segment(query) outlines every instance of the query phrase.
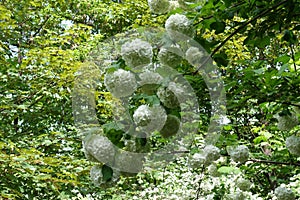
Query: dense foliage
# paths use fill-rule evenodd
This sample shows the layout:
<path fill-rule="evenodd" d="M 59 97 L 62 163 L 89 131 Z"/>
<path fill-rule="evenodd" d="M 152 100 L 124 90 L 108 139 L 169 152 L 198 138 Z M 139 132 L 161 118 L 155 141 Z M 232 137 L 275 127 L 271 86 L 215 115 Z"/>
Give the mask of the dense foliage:
<path fill-rule="evenodd" d="M 300 53 L 299 48 L 300 12 L 300 2 L 296 0 L 246 1 L 224 0 L 220 1 L 180 0 L 176 1 L 156 0 L 143 1 L 131 0 L 114 1 L 104 0 L 65 1 L 39 0 L 0 0 L 0 160 L 0 184 L 1 198 L 6 199 L 210 199 L 298 199 L 300 195 L 300 128 L 299 123 L 300 111 Z M 159 114 L 159 120 L 171 124 L 146 142 L 145 138 L 133 139 L 113 124 L 113 106 L 119 103 L 115 97 L 121 98 L 135 91 L 136 84 L 130 85 L 129 63 L 136 66 L 153 60 L 170 65 L 190 83 L 197 97 L 200 108 L 198 129 L 194 134 L 192 145 L 185 149 L 183 155 L 162 168 L 149 169 L 144 162 L 144 171 L 137 173 L 115 173 L 104 163 L 98 163 L 97 154 L 88 154 L 82 143 L 82 133 L 75 127 L 72 106 L 72 91 L 79 67 L 85 66 L 93 50 L 110 53 L 112 35 L 118 41 L 124 42 L 122 33 L 136 29 L 143 30 L 155 27 L 164 29 L 166 24 L 166 32 L 175 29 L 191 37 L 209 53 L 217 66 L 225 86 L 228 124 L 224 125 L 217 143 L 205 146 L 205 140 L 213 107 L 210 101 L 210 92 L 199 68 L 193 66 L 193 58 L 200 53 L 191 49 L 186 61 L 173 54 L 168 54 L 152 43 L 152 53 L 147 46 L 143 52 L 144 60 L 132 59 L 130 51 L 124 47 L 119 54 L 112 55 L 111 67 L 95 66 L 102 75 L 95 96 L 97 119 L 108 139 L 118 147 L 129 151 L 146 152 L 159 149 L 170 142 L 170 138 L 178 128 L 178 123 L 183 117 L 178 109 L 178 105 L 167 88 L 157 88 L 158 93 L 143 87 L 129 102 L 129 111 L 136 123 L 145 124 L 152 118 L 150 109 L 144 106 L 160 104 L 168 112 Z M 83 142 L 97 145 L 97 140 L 105 140 L 97 134 Z M 126 74 L 126 80 L 118 82 L 106 77 L 111 76 L 124 78 Z M 131 90 L 117 91 L 125 81 Z M 164 74 L 152 74 L 155 81 L 159 82 Z M 150 75 L 140 74 L 142 78 Z"/>

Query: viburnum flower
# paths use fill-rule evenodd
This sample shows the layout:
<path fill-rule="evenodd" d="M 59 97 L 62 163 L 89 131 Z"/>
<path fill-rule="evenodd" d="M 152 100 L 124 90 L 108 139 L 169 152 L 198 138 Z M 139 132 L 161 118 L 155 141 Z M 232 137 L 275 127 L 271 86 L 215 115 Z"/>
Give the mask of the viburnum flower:
<path fill-rule="evenodd" d="M 125 151 L 120 151 L 116 154 L 115 158 L 115 162 L 114 167 L 120 171 L 122 172 L 137 173 L 141 171 L 143 167 L 143 158 L 144 160 L 143 154 L 134 153 Z"/>
<path fill-rule="evenodd" d="M 218 169 L 216 165 L 216 164 L 213 163 L 209 165 L 208 168 L 208 172 L 211 176 L 216 177 L 220 175 L 218 171 Z"/>
<path fill-rule="evenodd" d="M 233 161 L 237 162 L 241 162 L 242 163 L 248 160 L 249 156 L 249 150 L 247 146 L 243 145 L 240 145 L 236 147 L 227 147 L 227 150 Z"/>
<path fill-rule="evenodd" d="M 251 182 L 248 180 L 241 177 L 239 177 L 236 181 L 236 185 L 239 189 L 243 191 L 247 191 L 250 190 L 251 186 Z"/>
<path fill-rule="evenodd" d="M 174 47 L 169 49 L 163 48 L 161 48 L 158 54 L 158 59 L 162 64 L 173 68 L 177 66 L 183 60 L 181 56 L 180 55 L 180 49 Z M 178 52 L 179 53 L 174 53 L 174 52 Z"/>
<path fill-rule="evenodd" d="M 165 28 L 167 32 L 172 39 L 177 39 L 175 40 L 181 39 L 177 37 L 181 35 L 176 32 L 178 32 L 184 35 L 189 36 L 193 36 L 193 29 L 191 21 L 184 15 L 180 14 L 173 14 L 175 15 L 171 15 L 167 20 L 165 24 Z"/>
<path fill-rule="evenodd" d="M 169 0 L 170 6 L 169 7 L 169 11 L 175 10 L 176 9 L 180 7 L 180 6 L 177 0 L 171 0 L 170 2 Z"/>
<path fill-rule="evenodd" d="M 163 78 L 160 74 L 149 70 L 146 70 L 139 74 L 140 81 L 139 79 L 138 84 L 141 86 L 145 85 L 160 84 L 162 82 Z"/>
<path fill-rule="evenodd" d="M 149 64 L 151 61 L 153 55 L 152 48 L 151 44 L 147 42 L 140 39 L 135 39 L 130 42 L 127 42 L 121 46 L 121 54 L 123 59 L 124 59 L 126 64 L 130 67 L 142 67 Z"/>
<path fill-rule="evenodd" d="M 169 0 L 148 0 L 148 4 L 150 8 L 151 12 L 152 12 L 156 14 L 163 14 L 168 12 L 169 10 L 170 5 Z"/>
<path fill-rule="evenodd" d="M 169 108 L 175 108 L 180 106 L 178 99 L 172 90 L 171 90 L 167 87 L 160 87 L 157 91 L 157 93 L 156 93 L 160 100 L 163 104 L 165 106 Z"/>
<path fill-rule="evenodd" d="M 89 135 L 91 136 L 87 136 L 83 143 L 85 151 L 86 151 L 87 157 L 91 157 L 98 161 L 99 162 L 105 163 L 112 164 L 114 160 L 115 152 L 114 144 L 106 137 L 99 135 Z"/>
<path fill-rule="evenodd" d="M 214 161 L 218 160 L 220 157 L 220 149 L 217 147 L 212 145 L 208 145 L 203 149 L 203 153 L 205 157 L 205 163 L 209 164 Z"/>
<path fill-rule="evenodd" d="M 205 156 L 203 154 L 199 153 L 195 153 L 192 157 L 190 163 L 192 168 L 200 168 L 205 162 Z"/>
<path fill-rule="evenodd" d="M 198 66 L 203 62 L 203 58 L 204 56 L 203 52 L 200 51 L 199 48 L 195 47 L 190 47 L 186 52 L 186 59 L 190 64 L 194 66 Z"/>
<path fill-rule="evenodd" d="M 276 188 L 274 192 L 274 193 L 278 200 L 295 200 L 295 196 L 293 192 L 289 189 L 285 187 L 281 186 L 280 186 Z"/>
<path fill-rule="evenodd" d="M 137 126 L 146 126 L 151 121 L 151 117 L 152 113 L 149 106 L 147 105 L 142 105 L 138 107 L 135 111 L 133 115 L 134 122 L 135 122 Z"/>
<path fill-rule="evenodd" d="M 291 136 L 286 139 L 286 147 L 289 151 L 289 152 L 298 156 L 300 156 L 300 137 L 298 137 L 294 135 Z"/>
<path fill-rule="evenodd" d="M 279 130 L 284 131 L 288 131 L 295 127 L 299 122 L 296 113 L 293 112 L 289 115 L 282 115 L 284 116 L 277 115 L 276 117 L 278 121 L 278 125 L 277 125 Z"/>
<path fill-rule="evenodd" d="M 136 90 L 137 86 L 136 80 L 134 74 L 129 71 L 126 71 L 122 69 L 118 69 L 118 70 L 112 73 L 106 74 L 104 79 L 104 83 L 107 88 L 112 94 L 114 96 L 118 98 L 123 97 L 130 96 Z"/>

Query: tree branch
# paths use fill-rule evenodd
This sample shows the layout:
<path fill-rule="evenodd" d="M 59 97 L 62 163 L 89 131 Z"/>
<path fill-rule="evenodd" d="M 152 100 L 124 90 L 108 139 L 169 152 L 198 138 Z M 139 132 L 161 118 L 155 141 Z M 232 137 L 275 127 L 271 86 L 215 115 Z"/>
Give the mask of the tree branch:
<path fill-rule="evenodd" d="M 284 0 L 280 2 L 262 12 L 250 20 L 246 22 L 239 27 L 233 32 L 223 41 L 217 46 L 203 63 L 202 65 L 205 65 L 211 57 L 213 57 L 216 52 L 218 52 L 227 42 L 228 41 L 235 35 L 239 32 L 249 24 L 262 17 L 276 8 L 288 2 L 288 0 Z M 195 72 L 192 74 L 196 74 L 199 71 L 201 66 L 199 66 Z"/>
<path fill-rule="evenodd" d="M 246 160 L 249 161 L 259 163 L 263 163 L 277 165 L 289 165 L 296 166 L 300 166 L 300 163 L 294 163 L 282 162 L 276 161 L 264 160 L 252 159 L 248 159 L 250 160 Z"/>

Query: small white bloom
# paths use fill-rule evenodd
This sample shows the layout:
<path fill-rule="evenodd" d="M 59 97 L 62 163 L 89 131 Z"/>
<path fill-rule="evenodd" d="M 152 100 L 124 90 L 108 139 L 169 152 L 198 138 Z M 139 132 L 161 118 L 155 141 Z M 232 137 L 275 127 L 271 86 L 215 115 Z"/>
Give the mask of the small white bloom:
<path fill-rule="evenodd" d="M 241 162 L 242 163 L 248 160 L 249 156 L 249 150 L 247 146 L 243 145 L 240 145 L 236 147 L 227 147 L 227 150 L 233 161 L 237 162 Z"/>
<path fill-rule="evenodd" d="M 165 24 L 165 28 L 167 32 L 172 39 L 177 39 L 178 41 L 178 32 L 184 35 L 191 36 L 189 37 L 193 36 L 193 29 L 191 21 L 184 15 L 180 14 L 173 14 L 175 15 L 171 15 L 167 20 Z"/>
<path fill-rule="evenodd" d="M 204 56 L 204 53 L 203 52 L 198 49 L 200 48 L 194 47 L 190 47 L 186 52 L 186 60 L 192 65 L 196 67 L 200 66 L 202 64 Z"/>
<path fill-rule="evenodd" d="M 240 190 L 244 191 L 248 191 L 251 187 L 251 182 L 248 180 L 241 177 L 239 177 L 236 181 L 236 185 Z"/>
<path fill-rule="evenodd" d="M 282 115 L 284 116 L 277 115 L 276 117 L 278 121 L 278 125 L 277 125 L 279 130 L 284 131 L 288 131 L 295 127 L 299 122 L 296 113 L 292 112 L 291 115 Z"/>
<path fill-rule="evenodd" d="M 113 163 L 115 152 L 114 144 L 106 137 L 99 135 L 89 135 L 91 136 L 87 136 L 87 137 L 84 142 L 83 142 L 86 153 L 90 156 L 94 158 L 99 162 L 106 163 Z"/>
<path fill-rule="evenodd" d="M 208 172 L 211 176 L 216 177 L 220 175 L 218 171 L 218 169 L 216 165 L 217 164 L 212 163 L 214 164 L 209 165 L 208 168 Z"/>
<path fill-rule="evenodd" d="M 287 187 L 279 186 L 281 187 L 277 187 L 274 192 L 274 193 L 278 200 L 293 200 L 295 199 L 295 195 L 294 194 L 291 190 L 286 188 Z"/>
<path fill-rule="evenodd" d="M 148 0 L 148 4 L 150 8 L 151 12 L 155 13 L 156 14 L 163 14 L 168 12 L 169 11 L 169 7 L 170 5 L 169 0 Z"/>
<path fill-rule="evenodd" d="M 152 114 L 150 109 L 148 105 L 142 105 L 138 107 L 135 111 L 133 115 L 134 122 L 138 125 L 136 126 L 146 126 L 151 120 L 151 114 Z"/>
<path fill-rule="evenodd" d="M 134 74 L 129 71 L 126 71 L 122 69 L 118 69 L 118 70 L 110 74 L 106 74 L 104 79 L 104 83 L 107 88 L 112 94 L 114 96 L 118 98 L 120 97 L 124 97 L 132 95 L 132 93 L 136 90 L 137 86 L 136 80 Z"/>
<path fill-rule="evenodd" d="M 153 55 L 152 48 L 151 44 L 147 42 L 140 39 L 134 39 L 134 40 L 130 42 L 126 42 L 126 43 L 122 45 L 121 50 L 121 54 L 126 63 L 129 67 L 136 67 L 148 65 L 151 61 Z"/>
<path fill-rule="evenodd" d="M 289 152 L 298 156 L 300 156 L 300 137 L 298 137 L 294 135 L 291 136 L 286 139 L 286 147 L 289 151 Z"/>
<path fill-rule="evenodd" d="M 192 168 L 199 168 L 204 164 L 205 160 L 205 156 L 203 154 L 199 153 L 195 153 L 192 157 L 190 163 Z"/>
<path fill-rule="evenodd" d="M 220 157 L 220 149 L 215 146 L 211 145 L 207 145 L 203 150 L 203 151 L 205 158 L 205 162 L 206 164 L 210 164 L 210 163 L 219 159 Z"/>
<path fill-rule="evenodd" d="M 180 55 L 180 49 L 174 47 L 174 48 L 167 49 L 165 48 L 161 48 L 158 54 L 158 59 L 162 64 L 173 68 L 177 66 L 182 61 L 182 57 Z M 174 52 L 178 52 L 178 53 L 174 53 Z"/>
<path fill-rule="evenodd" d="M 146 70 L 140 74 L 139 75 L 140 81 L 139 79 L 138 83 L 140 86 L 146 85 L 159 84 L 162 82 L 163 78 L 159 73 L 153 72 L 149 70 Z"/>

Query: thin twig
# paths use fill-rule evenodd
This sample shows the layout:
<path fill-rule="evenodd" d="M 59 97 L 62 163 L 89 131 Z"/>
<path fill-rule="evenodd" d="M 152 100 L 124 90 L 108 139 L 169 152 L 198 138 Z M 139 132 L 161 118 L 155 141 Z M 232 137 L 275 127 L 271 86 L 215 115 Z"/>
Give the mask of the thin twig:
<path fill-rule="evenodd" d="M 249 161 L 259 163 L 263 163 L 277 165 L 287 165 L 300 166 L 300 163 L 292 163 L 284 162 L 276 161 L 264 160 L 252 159 L 247 160 Z"/>
<path fill-rule="evenodd" d="M 202 65 L 205 65 L 211 57 L 223 47 L 227 41 L 228 41 L 235 35 L 243 29 L 249 24 L 262 17 L 276 8 L 287 2 L 289 0 L 285 0 L 276 4 L 268 9 L 267 9 L 256 16 L 250 20 L 246 22 L 239 27 L 226 38 L 225 39 L 225 40 L 220 43 L 207 58 L 203 63 Z M 195 74 L 199 72 L 201 66 L 199 66 L 195 72 L 192 74 Z"/>

